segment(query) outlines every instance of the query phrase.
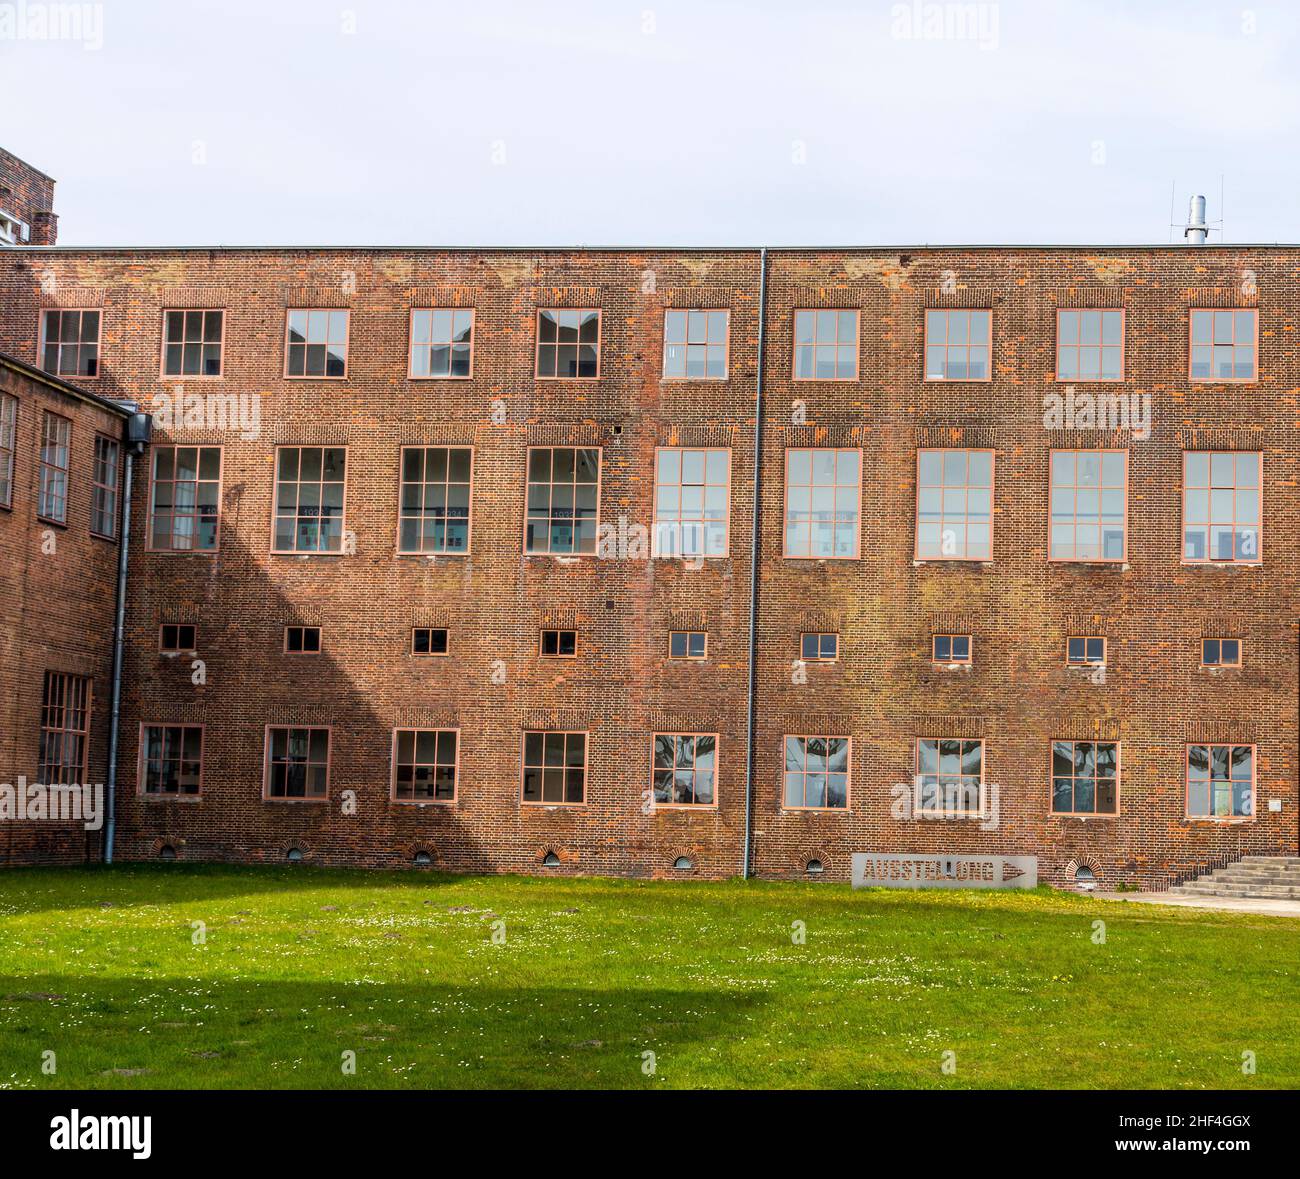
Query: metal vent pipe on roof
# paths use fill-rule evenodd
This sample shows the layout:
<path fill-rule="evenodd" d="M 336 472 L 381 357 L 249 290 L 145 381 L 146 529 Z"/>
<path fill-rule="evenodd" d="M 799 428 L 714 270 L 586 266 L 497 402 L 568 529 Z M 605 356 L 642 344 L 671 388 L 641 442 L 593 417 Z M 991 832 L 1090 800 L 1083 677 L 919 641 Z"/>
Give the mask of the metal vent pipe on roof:
<path fill-rule="evenodd" d="M 1185 237 L 1190 245 L 1202 245 L 1206 242 L 1208 231 L 1206 220 L 1206 198 L 1202 195 L 1195 195 L 1190 199 L 1188 223 L 1185 229 Z"/>

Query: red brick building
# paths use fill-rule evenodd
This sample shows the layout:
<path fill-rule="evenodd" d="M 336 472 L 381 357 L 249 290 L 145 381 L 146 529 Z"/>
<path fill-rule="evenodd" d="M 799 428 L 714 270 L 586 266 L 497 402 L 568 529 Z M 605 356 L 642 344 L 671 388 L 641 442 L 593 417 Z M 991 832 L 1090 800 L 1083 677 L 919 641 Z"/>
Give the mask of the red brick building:
<path fill-rule="evenodd" d="M 1082 865 L 1105 883 L 1156 886 L 1248 853 L 1297 854 L 1298 448 L 1300 249 L 1279 246 L 872 248 L 810 250 L 14 249 L 0 253 L 0 349 L 103 397 L 154 409 L 155 432 L 134 484 L 116 856 L 641 875 L 734 875 L 847 877 L 854 851 L 1037 855 L 1043 878 L 1066 884 Z M 38 719 L 30 707 L 11 722 L 29 744 Z"/>

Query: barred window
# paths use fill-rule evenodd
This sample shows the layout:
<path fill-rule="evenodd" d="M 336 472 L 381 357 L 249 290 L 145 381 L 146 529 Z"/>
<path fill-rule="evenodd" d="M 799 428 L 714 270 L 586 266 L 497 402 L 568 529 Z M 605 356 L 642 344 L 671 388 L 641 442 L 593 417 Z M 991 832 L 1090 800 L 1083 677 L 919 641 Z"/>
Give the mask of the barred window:
<path fill-rule="evenodd" d="M 786 808 L 809 809 L 846 809 L 848 801 L 851 745 L 851 738 L 844 736 L 785 736 L 784 743 L 783 798 Z"/>
<path fill-rule="evenodd" d="M 273 726 L 268 729 L 266 748 L 266 797 L 274 799 L 325 799 L 328 794 L 330 751 L 330 731 L 322 727 L 301 727 Z"/>
<path fill-rule="evenodd" d="M 788 559 L 856 559 L 859 554 L 861 484 L 861 453 L 855 449 L 792 449 L 787 451 L 784 532 L 784 557 Z"/>
<path fill-rule="evenodd" d="M 465 447 L 404 447 L 401 454 L 402 474 L 400 494 L 399 547 L 402 553 L 461 554 L 469 551 L 472 474 L 472 449 Z"/>
<path fill-rule="evenodd" d="M 161 551 L 211 551 L 217 548 L 221 465 L 221 449 L 217 447 L 180 447 L 158 446 L 153 451 L 149 547 Z"/>
<path fill-rule="evenodd" d="M 654 497 L 654 554 L 665 557 L 721 557 L 727 555 L 730 482 L 730 450 L 721 449 L 660 448 L 657 452 Z"/>
<path fill-rule="evenodd" d="M 410 321 L 410 376 L 415 379 L 466 378 L 472 376 L 474 312 L 472 308 L 439 308 L 435 309 L 412 309 Z"/>
<path fill-rule="evenodd" d="M 655 806 L 712 806 L 715 800 L 716 754 L 716 737 L 709 734 L 671 734 L 655 733 L 652 738 L 653 752 L 652 784 Z"/>
<path fill-rule="evenodd" d="M 42 367 L 46 372 L 63 377 L 95 377 L 99 375 L 99 365 L 101 314 L 100 310 L 46 310 L 42 319 Z"/>
<path fill-rule="evenodd" d="M 924 449 L 918 451 L 917 558 L 923 560 L 990 560 L 992 555 L 993 450 Z"/>
<path fill-rule="evenodd" d="M 142 789 L 145 794 L 156 795 L 196 796 L 200 794 L 202 763 L 203 730 L 201 726 L 175 725 L 145 725 L 142 729 Z"/>
<path fill-rule="evenodd" d="M 453 730 L 397 729 L 394 735 L 394 798 L 399 801 L 452 803 L 456 797 L 458 758 L 458 732 Z"/>
<path fill-rule="evenodd" d="M 38 516 L 57 523 L 66 523 L 71 429 L 72 424 L 68 419 L 45 411 L 42 418 L 42 441 L 40 453 Z"/>
<path fill-rule="evenodd" d="M 587 449 L 557 447 L 530 449 L 528 458 L 527 514 L 525 552 L 532 554 L 592 554 L 596 553 L 601 452 L 596 448 Z"/>
<path fill-rule="evenodd" d="M 87 769 L 92 691 L 89 677 L 47 671 L 44 676 L 39 753 L 38 781 L 43 785 L 84 785 Z"/>
<path fill-rule="evenodd" d="M 224 312 L 220 310 L 169 310 L 164 313 L 164 376 L 218 377 L 222 375 L 222 353 L 224 321 Z"/>
<path fill-rule="evenodd" d="M 274 551 L 279 552 L 329 553 L 341 551 L 344 526 L 344 504 L 346 453 L 343 448 L 300 447 L 281 447 L 277 452 Z"/>
<path fill-rule="evenodd" d="M 1117 814 L 1119 765 L 1119 745 L 1112 742 L 1055 741 L 1052 748 L 1052 812 L 1059 814 Z"/>

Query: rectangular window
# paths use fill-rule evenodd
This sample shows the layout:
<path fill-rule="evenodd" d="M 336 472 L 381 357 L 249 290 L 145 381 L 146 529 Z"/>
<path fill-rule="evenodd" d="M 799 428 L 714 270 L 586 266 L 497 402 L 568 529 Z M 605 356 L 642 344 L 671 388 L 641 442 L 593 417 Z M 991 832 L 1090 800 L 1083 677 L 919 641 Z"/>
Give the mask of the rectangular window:
<path fill-rule="evenodd" d="M 715 800 L 716 760 L 716 736 L 708 734 L 671 734 L 655 733 L 652 739 L 653 758 L 652 779 L 655 807 L 713 806 Z"/>
<path fill-rule="evenodd" d="M 1226 819 L 1251 817 L 1254 813 L 1254 747 L 1247 745 L 1214 744 L 1188 746 L 1187 787 L 1187 815 L 1191 818 L 1209 818 Z"/>
<path fill-rule="evenodd" d="M 857 559 L 859 552 L 861 484 L 861 452 L 856 449 L 818 449 L 787 449 L 784 534 L 784 557 L 788 559 Z"/>
<path fill-rule="evenodd" d="M 530 448 L 528 455 L 527 508 L 525 552 L 530 554 L 589 555 L 596 553 L 601 455 L 599 448 Z"/>
<path fill-rule="evenodd" d="M 319 800 L 328 797 L 330 757 L 330 730 L 324 727 L 267 726 L 265 797 L 272 799 L 296 799 Z"/>
<path fill-rule="evenodd" d="M 990 450 L 946 449 L 924 449 L 918 451 L 917 560 L 992 560 L 991 542 L 994 452 Z"/>
<path fill-rule="evenodd" d="M 196 649 L 196 627 L 191 624 L 164 624 L 160 627 L 159 644 L 159 652 L 165 654 L 193 653 Z"/>
<path fill-rule="evenodd" d="M 16 447 L 17 399 L 9 394 L 0 393 L 0 508 L 11 508 L 14 476 L 14 458 Z"/>
<path fill-rule="evenodd" d="M 410 319 L 410 361 L 409 376 L 413 379 L 431 379 L 468 378 L 472 376 L 473 358 L 473 334 L 475 313 L 473 308 L 438 308 L 434 309 L 412 309 Z"/>
<path fill-rule="evenodd" d="M 164 314 L 164 330 L 163 377 L 221 377 L 223 366 L 224 311 L 219 310 L 166 310 Z"/>
<path fill-rule="evenodd" d="M 1073 636 L 1067 638 L 1067 664 L 1077 666 L 1103 666 L 1106 662 L 1106 638 L 1096 636 Z"/>
<path fill-rule="evenodd" d="M 1118 814 L 1119 747 L 1116 742 L 1054 741 L 1052 749 L 1052 812 L 1056 814 L 1090 815 L 1095 814 Z"/>
<path fill-rule="evenodd" d="M 794 380 L 854 381 L 858 375 L 859 335 L 859 313 L 855 310 L 796 310 L 794 322 Z"/>
<path fill-rule="evenodd" d="M 725 557 L 728 551 L 730 472 L 730 450 L 724 449 L 659 448 L 656 454 L 656 475 L 654 493 L 654 556 L 659 557 Z"/>
<path fill-rule="evenodd" d="M 545 629 L 540 632 L 539 655 L 546 657 L 572 658 L 576 657 L 577 634 L 575 630 Z"/>
<path fill-rule="evenodd" d="M 830 662 L 838 659 L 838 634 L 825 632 L 806 632 L 801 635 L 800 658 L 805 661 L 819 661 Z"/>
<path fill-rule="evenodd" d="M 939 635 L 932 636 L 932 662 L 943 664 L 964 663 L 971 663 L 971 635 Z"/>
<path fill-rule="evenodd" d="M 785 807 L 793 809 L 847 809 L 851 759 L 851 738 L 844 736 L 785 736 L 784 743 L 783 797 Z"/>
<path fill-rule="evenodd" d="M 71 426 L 69 419 L 44 411 L 42 419 L 42 441 L 40 453 L 38 516 L 50 521 L 60 523 L 66 523 Z"/>
<path fill-rule="evenodd" d="M 669 635 L 669 657 L 673 659 L 705 659 L 707 655 L 707 632 L 699 631 L 671 631 Z"/>
<path fill-rule="evenodd" d="M 1184 452 L 1183 561 L 1188 562 L 1259 563 L 1261 559 L 1261 454 L 1257 452 Z"/>
<path fill-rule="evenodd" d="M 1071 310 L 1059 309 L 1057 315 L 1057 344 L 1056 377 L 1057 381 L 1119 381 L 1123 379 L 1124 310 Z"/>
<path fill-rule="evenodd" d="M 393 754 L 394 776 L 393 796 L 396 801 L 414 802 L 454 803 L 456 799 L 458 760 L 458 730 L 395 729 Z"/>
<path fill-rule="evenodd" d="M 84 785 L 86 777 L 91 709 L 91 680 L 87 677 L 46 671 L 44 678 L 39 753 L 38 782 L 43 785 Z"/>
<path fill-rule="evenodd" d="M 983 743 L 981 739 L 930 738 L 917 740 L 916 814 L 922 817 L 974 817 L 984 814 Z"/>
<path fill-rule="evenodd" d="M 1201 664 L 1207 667 L 1241 667 L 1241 641 L 1235 638 L 1203 638 Z"/>
<path fill-rule="evenodd" d="M 1224 309 L 1198 310 L 1191 311 L 1190 380 L 1201 382 L 1254 382 L 1257 378 L 1257 311 L 1253 309 L 1237 310 Z"/>
<path fill-rule="evenodd" d="M 536 376 L 540 379 L 572 379 L 597 378 L 599 373 L 601 312 L 594 309 L 543 309 L 538 311 L 537 328 L 537 365 Z"/>
<path fill-rule="evenodd" d="M 64 377 L 95 377 L 99 375 L 99 363 L 101 316 L 100 310 L 48 310 L 43 313 L 41 350 L 42 366 L 45 372 Z"/>
<path fill-rule="evenodd" d="M 551 732 L 531 731 L 524 734 L 522 801 L 527 804 L 564 805 L 577 805 L 584 803 L 585 791 L 587 734 L 579 732 Z"/>
<path fill-rule="evenodd" d="M 301 447 L 280 447 L 277 452 L 274 552 L 328 553 L 341 551 L 344 519 L 346 452 L 343 448 Z"/>
<path fill-rule="evenodd" d="M 727 376 L 729 337 L 729 312 L 725 310 L 666 310 L 664 324 L 664 348 L 663 375 L 665 379 L 725 380 Z"/>
<path fill-rule="evenodd" d="M 117 441 L 98 434 L 95 439 L 91 518 L 91 532 L 112 539 L 116 536 L 119 469 L 119 445 Z"/>
<path fill-rule="evenodd" d="M 289 378 L 317 378 L 340 379 L 346 377 L 350 314 L 347 310 L 291 309 L 286 312 L 286 347 L 285 376 Z"/>
<path fill-rule="evenodd" d="M 469 551 L 473 451 L 467 447 L 403 447 L 401 455 L 399 551 L 403 553 L 463 554 Z"/>
<path fill-rule="evenodd" d="M 157 446 L 153 452 L 149 547 L 158 551 L 213 551 L 217 548 L 221 468 L 221 449 L 217 447 L 179 447 Z"/>
<path fill-rule="evenodd" d="M 935 310 L 925 312 L 925 380 L 983 381 L 991 379 L 991 310 Z"/>
<path fill-rule="evenodd" d="M 1121 562 L 1126 558 L 1127 450 L 1057 450 L 1050 454 L 1050 559 L 1056 561 Z"/>
<path fill-rule="evenodd" d="M 449 631 L 445 628 L 415 627 L 412 631 L 412 641 L 411 654 L 419 656 L 446 655 L 449 651 Z"/>
<path fill-rule="evenodd" d="M 316 626 L 295 626 L 285 627 L 284 652 L 290 654 L 320 654 L 322 647 L 321 627 Z"/>
<path fill-rule="evenodd" d="M 147 795 L 193 797 L 201 793 L 203 726 L 143 724 L 141 728 L 141 790 Z"/>

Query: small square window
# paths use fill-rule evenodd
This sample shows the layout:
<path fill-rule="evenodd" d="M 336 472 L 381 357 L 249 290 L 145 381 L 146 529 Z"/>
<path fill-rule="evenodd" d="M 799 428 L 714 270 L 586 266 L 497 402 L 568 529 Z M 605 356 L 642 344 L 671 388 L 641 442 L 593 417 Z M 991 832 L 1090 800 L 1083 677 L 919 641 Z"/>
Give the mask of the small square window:
<path fill-rule="evenodd" d="M 835 661 L 838 657 L 838 634 L 826 632 L 804 632 L 801 637 L 801 658 L 805 661 Z"/>
<path fill-rule="evenodd" d="M 1100 666 L 1106 663 L 1106 642 L 1105 637 L 1068 637 L 1067 642 L 1067 660 L 1070 665 L 1083 666 Z"/>
<path fill-rule="evenodd" d="M 289 309 L 286 318 L 286 343 L 285 374 L 286 378 L 316 378 L 341 379 L 346 378 L 350 311 L 323 309 Z"/>
<path fill-rule="evenodd" d="M 411 654 L 419 656 L 444 655 L 449 652 L 449 632 L 447 628 L 415 627 L 412 631 L 412 641 Z"/>
<path fill-rule="evenodd" d="M 434 309 L 412 309 L 410 321 L 410 375 L 412 379 L 468 378 L 472 375 L 474 312 L 473 308 L 438 308 Z"/>
<path fill-rule="evenodd" d="M 290 626 L 285 628 L 285 653 L 296 654 L 319 654 L 321 650 L 321 628 L 317 626 Z"/>
<path fill-rule="evenodd" d="M 1196 309 L 1191 312 L 1190 337 L 1190 379 L 1194 382 L 1254 382 L 1257 378 L 1257 311 L 1253 309 Z"/>
<path fill-rule="evenodd" d="M 859 337 L 859 313 L 855 310 L 810 309 L 795 311 L 794 328 L 794 380 L 855 381 L 858 376 Z"/>
<path fill-rule="evenodd" d="M 1235 638 L 1204 638 L 1202 642 L 1202 665 L 1209 667 L 1241 667 L 1241 641 Z"/>
<path fill-rule="evenodd" d="M 706 658 L 707 650 L 707 631 L 671 631 L 669 638 L 669 657 L 675 659 L 691 659 L 702 660 Z"/>
<path fill-rule="evenodd" d="M 547 657 L 576 658 L 577 636 L 576 630 L 558 629 L 545 629 L 541 631 L 540 644 L 540 655 Z"/>
<path fill-rule="evenodd" d="M 196 626 L 189 624 L 163 624 L 160 629 L 159 651 L 168 654 L 184 652 L 192 652 L 196 650 Z"/>
<path fill-rule="evenodd" d="M 725 380 L 727 376 L 729 314 L 728 310 L 666 310 L 665 315 L 663 376 L 667 379 L 694 380 Z"/>
<path fill-rule="evenodd" d="M 164 314 L 164 334 L 163 375 L 167 377 L 220 377 L 222 373 L 222 349 L 224 329 L 224 312 L 220 310 L 166 310 Z"/>
<path fill-rule="evenodd" d="M 991 379 L 991 311 L 986 309 L 968 310 L 952 310 L 930 309 L 925 312 L 925 380 L 984 381 Z"/>
<path fill-rule="evenodd" d="M 967 635 L 933 635 L 933 662 L 942 664 L 965 663 L 971 662 L 971 637 Z"/>
<path fill-rule="evenodd" d="M 536 376 L 540 379 L 574 379 L 595 378 L 599 376 L 601 313 L 596 309 L 540 309 L 537 320 L 537 355 Z"/>
<path fill-rule="evenodd" d="M 66 310 L 46 310 L 42 318 L 40 355 L 45 372 L 64 377 L 92 378 L 100 375 L 99 356 L 100 350 L 101 310 Z"/>

